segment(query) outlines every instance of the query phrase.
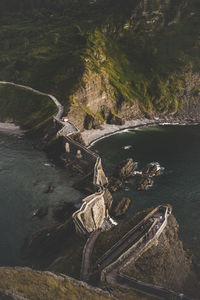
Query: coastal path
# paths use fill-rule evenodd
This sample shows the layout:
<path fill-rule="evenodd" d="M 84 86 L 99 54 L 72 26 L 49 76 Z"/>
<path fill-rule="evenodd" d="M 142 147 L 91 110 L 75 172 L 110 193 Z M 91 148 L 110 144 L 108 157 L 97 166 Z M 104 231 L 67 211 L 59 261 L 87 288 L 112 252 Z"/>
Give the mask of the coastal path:
<path fill-rule="evenodd" d="M 96 264 L 95 267 L 102 270 L 104 268 L 110 264 L 116 259 L 123 253 L 131 247 L 138 241 L 142 238 L 144 238 L 144 240 L 149 240 L 156 235 L 156 233 L 161 226 L 165 219 L 165 211 L 162 209 L 158 208 L 158 210 L 152 215 L 147 219 L 142 220 L 140 223 L 133 228 L 127 233 L 110 249 L 100 258 L 98 259 Z"/>
<path fill-rule="evenodd" d="M 93 249 L 95 242 L 101 231 L 98 228 L 98 230 L 93 232 L 89 237 L 87 240 L 83 250 L 82 259 L 81 271 L 80 275 L 80 279 L 84 281 L 88 281 L 89 279 L 90 272 L 91 266 L 91 257 Z"/>
<path fill-rule="evenodd" d="M 57 134 L 61 135 L 66 136 L 73 133 L 73 132 L 77 132 L 79 130 L 70 122 L 62 122 L 62 118 L 64 111 L 64 106 L 60 103 L 56 97 L 50 94 L 45 93 L 31 87 L 24 85 L 18 84 L 11 82 L 4 81 L 0 81 L 0 85 L 7 85 L 17 87 L 28 90 L 36 94 L 48 97 L 52 100 L 57 107 L 58 111 L 56 115 L 54 117 L 55 120 L 60 123 L 63 127 L 59 133 Z"/>
<path fill-rule="evenodd" d="M 101 272 L 101 279 L 106 282 L 113 285 L 118 285 L 123 288 L 127 288 L 142 292 L 149 295 L 154 296 L 158 299 L 163 299 L 176 300 L 180 299 L 179 294 L 169 289 L 167 289 L 140 281 L 129 277 L 123 274 L 123 271 L 127 265 L 131 262 L 135 262 L 141 255 L 153 245 L 158 243 L 158 238 L 166 226 L 167 222 L 168 216 L 171 212 L 168 207 L 165 207 L 165 210 L 160 209 L 162 206 L 150 217 L 149 221 L 151 224 L 149 230 L 147 226 L 147 233 L 143 228 L 143 235 L 138 239 L 136 238 L 135 244 L 132 240 L 132 247 L 129 243 L 129 249 L 127 250 L 113 262 L 113 257 L 119 253 L 115 244 L 108 252 L 108 254 L 101 258 L 99 267 L 102 271 Z M 131 231 L 133 236 L 137 233 L 137 227 L 130 230 L 127 235 L 122 238 L 125 244 L 130 240 L 127 241 L 127 236 L 130 236 Z M 193 300 L 185 295 L 181 299 L 188 300 Z M 105 264 L 107 267 L 103 268 Z M 140 226 L 141 228 L 141 221 Z"/>

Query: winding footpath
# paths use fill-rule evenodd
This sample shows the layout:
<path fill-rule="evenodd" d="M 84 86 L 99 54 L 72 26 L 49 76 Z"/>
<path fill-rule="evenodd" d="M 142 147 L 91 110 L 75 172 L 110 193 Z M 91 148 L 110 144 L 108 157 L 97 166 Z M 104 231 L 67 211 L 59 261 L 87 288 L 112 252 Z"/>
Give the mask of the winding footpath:
<path fill-rule="evenodd" d="M 83 250 L 82 258 L 82 262 L 80 275 L 80 279 L 84 281 L 88 281 L 89 279 L 90 273 L 91 267 L 92 269 L 91 262 L 91 257 L 95 242 L 98 236 L 99 236 L 101 232 L 98 228 L 98 230 L 93 232 L 87 240 Z"/>
<path fill-rule="evenodd" d="M 130 231 L 103 256 L 100 258 L 95 267 L 102 271 L 101 276 L 103 280 L 111 284 L 116 284 L 126 288 L 130 288 L 141 291 L 141 292 L 152 295 L 159 299 L 172 299 L 173 296 L 176 299 L 180 299 L 175 292 L 141 282 L 123 275 L 121 272 L 125 265 L 129 263 L 132 260 L 136 260 L 145 250 L 153 240 L 157 239 L 161 233 L 167 222 L 167 215 L 164 216 L 162 223 L 159 218 L 158 214 L 154 216 L 154 221 L 149 223 L 141 238 L 139 230 L 140 223 Z M 11 82 L 0 81 L 0 85 L 7 85 L 25 89 L 37 94 L 48 97 L 54 102 L 58 109 L 58 111 L 54 119 L 62 125 L 62 129 L 56 134 L 66 137 L 79 130 L 72 123 L 68 122 L 66 123 L 62 122 L 62 117 L 64 112 L 64 108 L 55 96 L 40 91 L 31 87 Z M 93 184 L 97 186 L 99 191 L 83 199 L 83 204 L 79 210 L 73 215 L 77 223 L 81 223 L 78 216 L 82 211 L 86 210 L 88 205 L 91 201 L 95 201 L 96 198 L 104 195 L 104 187 L 100 184 L 98 176 L 98 168 L 101 163 L 101 158 L 85 147 L 74 141 L 73 142 L 86 151 L 91 152 L 96 158 L 96 163 L 94 169 Z M 89 278 L 91 267 L 91 256 L 94 244 L 96 239 L 100 233 L 99 229 L 90 235 L 85 245 L 83 253 L 81 271 L 81 280 L 88 280 Z M 153 229 L 156 225 L 160 226 L 155 235 L 146 237 L 147 232 Z M 182 299 L 189 300 L 189 298 L 184 295 Z M 81 229 L 82 224 L 79 224 Z M 119 256 L 119 259 L 115 258 Z"/>
<path fill-rule="evenodd" d="M 135 290 L 155 297 L 159 299 L 177 299 L 192 300 L 192 299 L 184 295 L 180 299 L 179 294 L 169 289 L 166 289 L 162 287 L 140 281 L 134 278 L 131 278 L 123 274 L 126 267 L 130 262 L 134 262 L 146 251 L 153 245 L 155 245 L 159 242 L 158 238 L 166 227 L 168 216 L 172 213 L 168 207 L 160 206 L 156 209 L 155 209 L 149 214 L 137 225 L 132 229 L 117 243 L 109 250 L 105 254 L 104 256 L 99 259 L 99 264 L 98 266 L 101 271 L 101 280 L 105 281 L 112 285 L 118 285 L 123 288 L 127 288 Z M 143 233 L 141 237 L 140 235 L 136 233 L 142 229 Z M 119 250 L 121 246 L 123 248 Z M 138 241 L 138 236 L 140 237 Z M 120 256 L 120 252 L 122 253 Z M 116 255 L 118 258 L 116 259 Z M 163 207 L 165 210 L 164 212 Z"/>
<path fill-rule="evenodd" d="M 33 88 L 32 87 L 5 81 L 0 81 L 0 85 L 5 85 L 12 86 L 20 88 L 25 89 L 34 93 L 38 95 L 43 95 L 41 96 L 49 97 L 54 103 L 57 107 L 58 111 L 56 115 L 55 114 L 54 119 L 63 125 L 63 128 L 58 133 L 58 135 L 61 135 L 66 136 L 74 132 L 76 132 L 79 130 L 70 122 L 62 122 L 62 118 L 64 111 L 64 106 L 60 103 L 56 97 L 50 94 L 45 93 Z"/>

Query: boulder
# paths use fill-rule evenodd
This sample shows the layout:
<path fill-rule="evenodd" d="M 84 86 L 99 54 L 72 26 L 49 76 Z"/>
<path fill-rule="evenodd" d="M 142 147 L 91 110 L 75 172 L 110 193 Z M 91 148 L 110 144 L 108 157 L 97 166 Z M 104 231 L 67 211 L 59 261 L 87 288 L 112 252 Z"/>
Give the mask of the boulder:
<path fill-rule="evenodd" d="M 118 217 L 124 214 L 125 214 L 128 209 L 131 202 L 132 201 L 128 198 L 124 197 L 122 199 L 118 201 L 114 201 L 113 203 L 112 210 L 112 215 L 116 217 Z"/>
<path fill-rule="evenodd" d="M 127 179 L 129 177 L 133 176 L 135 169 L 136 171 L 137 166 L 137 162 L 134 162 L 132 158 L 129 158 L 125 160 L 119 165 L 118 169 L 118 173 L 117 171 L 119 178 L 121 178 L 123 180 Z"/>
<path fill-rule="evenodd" d="M 143 172 L 144 174 L 150 176 L 148 177 L 158 176 L 162 174 L 163 168 L 160 167 L 159 163 L 150 163 L 144 168 Z"/>
<path fill-rule="evenodd" d="M 115 192 L 121 188 L 122 186 L 122 182 L 119 178 L 113 177 L 112 176 L 109 180 L 109 184 L 108 185 L 109 189 L 111 192 Z"/>
<path fill-rule="evenodd" d="M 154 182 L 153 182 L 152 178 L 146 175 L 137 175 L 136 184 L 137 190 L 141 191 L 146 190 L 153 185 Z"/>

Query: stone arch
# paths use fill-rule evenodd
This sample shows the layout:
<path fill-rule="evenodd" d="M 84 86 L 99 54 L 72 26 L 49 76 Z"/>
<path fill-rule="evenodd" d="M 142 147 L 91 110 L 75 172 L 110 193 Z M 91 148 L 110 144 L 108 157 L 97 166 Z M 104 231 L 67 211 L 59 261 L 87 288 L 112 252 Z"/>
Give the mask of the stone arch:
<path fill-rule="evenodd" d="M 69 154 L 70 150 L 70 146 L 68 142 L 65 143 L 65 148 L 66 152 L 68 152 Z"/>

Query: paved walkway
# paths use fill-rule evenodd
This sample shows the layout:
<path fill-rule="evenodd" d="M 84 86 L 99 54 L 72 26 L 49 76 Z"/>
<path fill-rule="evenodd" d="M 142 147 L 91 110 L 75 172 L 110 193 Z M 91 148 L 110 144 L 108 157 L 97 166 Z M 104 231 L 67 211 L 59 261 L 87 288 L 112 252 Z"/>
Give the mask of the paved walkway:
<path fill-rule="evenodd" d="M 165 211 L 159 211 L 161 212 L 157 212 L 152 216 L 148 219 L 146 219 L 141 222 L 133 228 L 126 234 L 110 249 L 98 260 L 95 267 L 97 267 L 101 270 L 110 264 L 116 259 L 123 253 L 132 246 L 140 239 L 143 237 L 145 238 L 145 241 L 149 241 L 152 237 L 153 238 L 156 233 L 161 226 L 164 221 L 164 219 Z"/>
<path fill-rule="evenodd" d="M 101 231 L 100 230 L 96 230 L 98 231 L 93 232 L 90 236 L 86 242 L 83 252 L 82 259 L 82 263 L 81 270 L 80 279 L 84 281 L 88 281 L 89 279 L 90 272 L 91 266 L 91 257 L 93 249 L 95 242 Z"/>
<path fill-rule="evenodd" d="M 103 269 L 101 274 L 104 274 L 104 280 L 110 284 L 114 285 L 118 285 L 123 288 L 127 288 L 136 290 L 144 293 L 150 295 L 152 295 L 158 299 L 169 299 L 173 300 L 177 299 L 181 299 L 177 293 L 171 290 L 143 282 L 137 280 L 129 277 L 121 273 L 125 265 L 137 260 L 142 254 L 147 249 L 151 246 L 153 241 L 157 240 L 157 234 L 160 235 L 162 231 L 165 227 L 167 223 L 168 212 L 164 213 L 159 211 L 148 220 L 151 224 L 149 230 L 147 226 L 147 231 L 143 228 L 144 235 L 143 240 L 141 237 L 138 243 L 137 240 L 134 248 L 134 239 L 133 239 L 132 243 L 132 247 L 129 243 L 129 250 L 125 250 L 125 254 L 120 257 L 112 263 L 114 252 L 117 256 L 118 250 L 115 244 L 112 251 L 112 247 L 110 253 L 107 254 L 100 264 L 100 269 L 106 265 L 108 266 Z M 128 233 L 128 237 L 132 230 L 131 236 L 134 238 L 135 237 L 138 231 L 138 228 L 134 229 L 134 228 Z M 183 296 L 182 299 L 187 300 L 193 300 L 187 296 Z M 127 243 L 127 237 L 125 239 L 120 241 Z"/>
<path fill-rule="evenodd" d="M 70 122 L 62 122 L 61 119 L 63 115 L 64 111 L 64 106 L 60 103 L 56 97 L 50 94 L 45 93 L 33 88 L 24 85 L 18 84 L 11 82 L 4 81 L 0 81 L 0 85 L 7 85 L 22 88 L 30 91 L 36 94 L 48 97 L 54 102 L 58 109 L 58 111 L 55 117 L 53 118 L 63 125 L 63 128 L 59 131 L 59 135 L 61 135 L 66 136 L 74 132 L 76 132 L 79 130 Z"/>

